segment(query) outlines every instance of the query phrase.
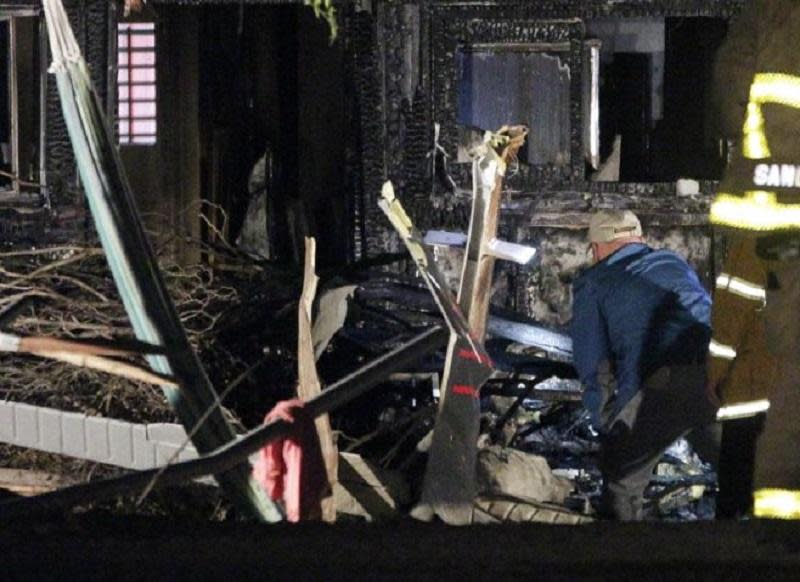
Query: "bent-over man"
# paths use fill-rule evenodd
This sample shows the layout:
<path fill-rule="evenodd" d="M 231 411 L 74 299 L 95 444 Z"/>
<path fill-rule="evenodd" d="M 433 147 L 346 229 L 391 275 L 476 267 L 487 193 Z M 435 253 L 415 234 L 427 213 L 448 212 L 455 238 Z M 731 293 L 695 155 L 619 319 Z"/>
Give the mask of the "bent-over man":
<path fill-rule="evenodd" d="M 716 462 L 714 424 L 716 407 L 706 390 L 705 362 L 710 338 L 710 298 L 691 266 L 680 256 L 668 250 L 655 250 L 644 243 L 640 221 L 631 211 L 599 211 L 590 220 L 589 237 L 594 264 L 575 281 L 573 289 L 573 317 L 570 329 L 573 341 L 574 361 L 584 388 L 583 402 L 590 414 L 592 424 L 601 433 L 601 453 L 600 466 L 604 479 L 602 514 L 622 520 L 639 520 L 643 518 L 644 491 L 661 456 L 674 441 L 697 427 L 702 429 L 689 436 L 696 449 L 707 461 Z"/>

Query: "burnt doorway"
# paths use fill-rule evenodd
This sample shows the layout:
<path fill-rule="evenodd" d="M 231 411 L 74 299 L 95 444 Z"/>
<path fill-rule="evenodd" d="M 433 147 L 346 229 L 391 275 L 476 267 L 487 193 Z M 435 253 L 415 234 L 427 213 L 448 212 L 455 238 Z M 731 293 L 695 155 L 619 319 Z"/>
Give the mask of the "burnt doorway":
<path fill-rule="evenodd" d="M 330 265 L 347 261 L 349 240 L 344 165 L 345 124 L 342 44 L 330 44 L 327 26 L 302 5 L 278 6 L 213 6 L 203 8 L 199 28 L 199 130 L 201 146 L 201 180 L 204 198 L 226 210 L 228 235 L 246 250 L 285 264 L 302 262 L 303 236 L 316 236 L 319 265 Z"/>
<path fill-rule="evenodd" d="M 119 20 L 119 51 L 114 49 L 120 80 L 127 74 L 148 75 L 149 96 L 146 140 L 123 142 L 124 86 L 118 86 L 117 101 L 121 151 L 138 204 L 155 232 L 162 232 L 177 261 L 187 263 L 214 257 L 197 253 L 198 246 L 185 243 L 181 237 L 168 237 L 170 229 L 211 244 L 220 236 L 233 243 L 240 238 L 250 202 L 260 192 L 266 195 L 258 228 L 250 237 L 250 247 L 265 259 L 285 263 L 298 263 L 305 235 L 317 236 L 318 264 L 329 265 L 348 260 L 350 240 L 344 165 L 346 127 L 342 43 L 329 43 L 327 23 L 314 17 L 312 9 L 299 5 L 187 5 L 150 3 L 144 11 Z M 146 32 L 148 55 L 128 49 L 123 31 L 131 29 L 140 45 Z M 137 58 L 149 57 L 151 70 L 145 71 L 142 64 L 126 73 L 126 57 L 134 52 Z"/>
<path fill-rule="evenodd" d="M 710 87 L 713 58 L 725 35 L 727 25 L 725 19 L 708 17 L 643 17 L 639 18 L 608 18 L 586 21 L 587 37 L 600 42 L 599 92 L 600 156 L 604 160 L 618 147 L 619 182 L 670 182 L 683 178 L 719 180 L 726 157 L 712 137 L 713 120 L 706 107 Z"/>

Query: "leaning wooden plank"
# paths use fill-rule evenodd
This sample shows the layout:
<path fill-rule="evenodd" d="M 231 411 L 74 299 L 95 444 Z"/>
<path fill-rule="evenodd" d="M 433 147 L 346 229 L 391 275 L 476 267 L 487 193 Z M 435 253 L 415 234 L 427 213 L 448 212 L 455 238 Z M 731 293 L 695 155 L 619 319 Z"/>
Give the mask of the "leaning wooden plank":
<path fill-rule="evenodd" d="M 479 426 L 471 421 L 479 415 L 478 390 L 493 372 L 492 363 L 481 342 L 475 339 L 463 314 L 451 293 L 429 250 L 423 243 L 421 237 L 395 196 L 391 182 L 384 185 L 380 206 L 398 232 L 415 261 L 419 271 L 431 291 L 451 330 L 445 365 L 442 397 L 427 467 L 422 500 L 412 513 L 414 517 L 430 520 L 435 512 L 444 520 L 451 523 L 464 521 L 459 516 L 465 513 L 475 495 L 475 479 L 451 479 L 450 474 L 474 475 L 475 457 L 467 443 L 476 443 Z"/>
<path fill-rule="evenodd" d="M 298 308 L 298 382 L 297 393 L 302 400 L 308 401 L 321 394 L 321 387 L 315 363 L 311 321 L 312 306 L 319 278 L 315 275 L 315 258 L 316 244 L 314 238 L 305 237 L 305 264 L 303 289 Z M 333 488 L 337 480 L 338 468 L 338 455 L 328 414 L 322 414 L 315 419 L 316 430 L 319 436 L 322 454 L 330 487 L 330 494 L 322 500 L 322 520 L 333 523 L 336 518 L 336 508 L 333 496 Z"/>
<path fill-rule="evenodd" d="M 175 378 L 181 389 L 165 387 L 164 393 L 190 434 L 194 434 L 193 443 L 200 452 L 209 452 L 234 439 L 234 431 L 224 417 L 216 394 L 188 340 L 168 294 L 140 220 L 126 176 L 108 124 L 90 80 L 89 72 L 71 28 L 61 0 L 43 0 L 44 9 L 53 60 L 51 70 L 55 75 L 64 117 L 93 219 L 113 276 L 136 335 L 140 340 L 169 348 L 164 355 L 148 355 L 149 366 L 162 375 Z M 281 512 L 251 477 L 249 464 L 242 458 L 242 464 L 216 476 L 242 510 L 266 521 L 281 520 Z M 209 408 L 215 409 L 200 429 L 193 431 L 197 419 Z"/>
<path fill-rule="evenodd" d="M 104 356 L 119 356 L 132 354 L 130 350 L 113 346 L 99 345 L 47 337 L 23 337 L 0 331 L 0 352 L 26 353 L 40 357 L 54 359 L 82 367 L 93 369 L 137 381 L 147 382 L 165 387 L 177 388 L 176 383 L 170 378 L 153 372 L 131 363 L 110 358 Z"/>
<path fill-rule="evenodd" d="M 117 496 L 136 493 L 151 485 L 154 477 L 158 476 L 156 487 L 177 484 L 204 475 L 225 473 L 243 462 L 267 443 L 288 434 L 293 427 L 290 423 L 279 420 L 250 431 L 240 439 L 228 443 L 198 459 L 174 464 L 168 467 L 142 471 L 116 478 L 77 485 L 54 492 L 22 500 L 0 502 L 0 523 L 13 519 L 31 520 L 52 512 Z M 376 359 L 332 385 L 318 396 L 307 403 L 306 408 L 314 417 L 331 412 L 357 398 L 379 384 L 392 373 L 402 370 L 422 356 L 441 347 L 445 342 L 448 334 L 442 327 L 436 326 L 388 353 Z"/>
<path fill-rule="evenodd" d="M 17 495 L 26 496 L 30 496 L 42 494 L 72 484 L 62 476 L 41 471 L 0 468 L 0 490 L 5 490 Z"/>
<path fill-rule="evenodd" d="M 476 470 L 480 418 L 479 391 L 493 370 L 490 363 L 470 359 L 460 340 L 450 342 L 446 356 L 443 382 L 445 386 L 436 421 L 423 483 L 421 502 L 411 514 L 418 519 L 429 520 L 435 514 L 451 525 L 469 524 L 474 499 L 477 493 Z M 523 127 L 505 127 L 494 134 L 487 132 L 473 162 L 473 204 L 458 298 L 459 306 L 466 315 L 474 342 L 482 342 L 485 338 L 493 270 L 495 258 L 491 252 L 491 244 L 496 238 L 501 203 L 503 178 L 509 160 L 515 157 L 528 131 Z"/>
<path fill-rule="evenodd" d="M 522 321 L 496 315 L 489 318 L 487 329 L 492 336 L 507 339 L 528 346 L 533 347 L 542 352 L 546 353 L 549 359 L 564 362 L 571 362 L 573 350 L 571 338 L 566 332 L 554 327 L 541 324 L 532 320 Z"/>
<path fill-rule="evenodd" d="M 58 360 L 75 366 L 87 368 L 136 381 L 149 383 L 161 386 L 163 389 L 177 389 L 178 385 L 168 377 L 151 371 L 130 363 L 95 355 L 58 351 L 39 351 L 31 353 L 40 357 Z"/>
<path fill-rule="evenodd" d="M 163 353 L 163 349 L 159 350 L 152 346 L 138 342 L 140 348 L 134 348 L 133 344 L 103 343 L 96 343 L 84 341 L 68 340 L 47 336 L 29 336 L 25 337 L 3 332 L 0 332 L 0 350 L 17 351 L 32 353 L 37 353 L 49 351 L 56 351 L 99 356 L 110 356 L 115 357 L 130 356 L 140 354 Z"/>

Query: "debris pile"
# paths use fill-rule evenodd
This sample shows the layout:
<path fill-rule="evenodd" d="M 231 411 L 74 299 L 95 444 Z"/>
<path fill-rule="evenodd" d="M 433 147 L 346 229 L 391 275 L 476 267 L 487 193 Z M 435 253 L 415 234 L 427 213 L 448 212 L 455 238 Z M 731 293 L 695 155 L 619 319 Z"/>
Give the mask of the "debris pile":
<path fill-rule="evenodd" d="M 473 521 L 532 520 L 579 522 L 599 500 L 600 476 L 596 463 L 598 436 L 591 429 L 579 403 L 580 388 L 569 365 L 544 343 L 538 347 L 491 336 L 486 348 L 498 368 L 481 392 L 481 449 L 478 456 L 479 493 Z M 258 424 L 256 419 L 293 389 L 296 365 L 294 328 L 288 324 L 294 317 L 292 294 L 298 291 L 296 278 L 285 277 L 272 288 L 267 301 L 267 276 L 256 269 L 247 277 L 222 276 L 200 265 L 190 268 L 164 267 L 165 277 L 190 338 L 221 390 L 238 380 L 239 387 L 224 402 L 240 417 L 250 419 L 241 429 Z M 405 372 L 392 375 L 378 388 L 331 415 L 340 450 L 339 484 L 334 491 L 339 515 L 353 515 L 372 520 L 401 515 L 419 495 L 430 436 L 441 392 L 441 371 L 445 354 L 433 352 Z M 81 340 L 117 340 L 130 337 L 130 329 L 101 252 L 88 246 L 3 254 L 0 282 L 3 328 L 24 336 L 44 335 Z M 322 290 L 321 297 L 337 297 L 313 319 L 325 319 L 325 309 L 338 311 L 340 328 L 328 326 L 319 354 L 319 373 L 328 384 L 443 320 L 433 299 L 417 277 L 365 272 L 354 284 Z M 139 422 L 174 422 L 175 418 L 160 390 L 151 385 L 52 360 L 7 353 L 0 367 L 0 389 L 5 399 Z M 662 517 L 685 520 L 709 517 L 713 512 L 709 492 L 713 491 L 714 475 L 681 440 L 667 455 L 648 492 Z M 5 467 L 43 468 L 68 479 L 112 474 L 75 461 L 37 463 L 34 452 L 5 449 L 2 462 Z M 570 485 L 553 498 L 536 494 L 541 480 Z M 506 484 L 499 468 L 507 469 L 512 458 L 523 473 Z M 273 322 L 282 309 L 285 314 L 278 334 Z M 535 335 L 536 323 L 515 321 Z M 504 317 L 490 316 L 501 330 Z"/>
<path fill-rule="evenodd" d="M 489 309 L 494 260 L 530 261 L 536 250 L 496 240 L 503 176 L 526 134 L 525 128 L 505 128 L 485 136 L 474 162 L 475 192 L 471 225 L 465 244 L 463 267 L 457 299 L 388 182 L 380 205 L 409 251 L 418 276 L 350 271 L 347 278 L 322 280 L 316 311 L 312 307 L 318 281 L 314 268 L 314 241 L 308 239 L 304 274 L 283 272 L 220 241 L 224 261 L 215 258 L 191 268 L 161 265 L 165 283 L 191 346 L 203 360 L 219 396 L 227 422 L 248 433 L 193 460 L 178 462 L 183 445 L 162 459 L 163 467 L 143 466 L 140 475 L 124 475 L 102 491 L 132 492 L 146 483 L 146 493 L 167 473 L 174 482 L 211 473 L 223 475 L 274 438 L 287 435 L 292 421 L 268 416 L 267 426 L 257 427 L 275 402 L 301 396 L 311 418 L 316 418 L 332 494 L 320 512 L 331 522 L 337 514 L 379 519 L 408 512 L 417 519 L 430 520 L 436 516 L 450 524 L 532 521 L 578 524 L 592 519 L 602 486 L 596 458 L 599 440 L 580 404 L 581 388 L 570 363 L 571 343 L 562 331 Z M 95 342 L 131 341 L 131 327 L 100 248 L 67 247 L 0 254 L 0 327 L 21 336 L 44 336 Z M 175 420 L 160 390 L 151 385 L 86 368 L 10 354 L 0 368 L 0 391 L 5 398 L 117 419 L 152 422 Z M 669 451 L 648 492 L 660 515 L 682 520 L 708 517 L 712 511 L 706 494 L 715 477 L 683 443 Z M 203 429 L 203 410 L 191 410 L 195 425 L 182 416 L 187 432 Z M 131 438 L 148 439 L 149 429 L 129 428 Z M 190 374 L 180 379 L 184 391 L 200 376 Z M 180 356 L 169 346 L 160 346 L 166 357 Z M 271 517 L 282 518 L 277 504 Z M 87 496 L 101 489 L 86 487 Z M 75 503 L 63 495 L 58 502 Z"/>
<path fill-rule="evenodd" d="M 222 406 L 229 421 L 241 431 L 246 426 L 228 403 L 243 402 L 244 415 L 254 425 L 291 386 L 282 373 L 294 375 L 287 364 L 295 357 L 285 338 L 271 336 L 269 323 L 296 292 L 284 277 L 245 259 L 247 276 L 239 275 L 240 270 L 220 271 L 202 263 L 183 267 L 163 259 L 160 268 L 192 347 L 198 352 L 216 386 L 228 394 Z M 133 333 L 101 248 L 74 245 L 49 248 L 0 252 L 0 329 L 14 337 L 57 338 L 89 345 L 134 345 Z M 137 423 L 177 423 L 176 416 L 159 386 L 89 367 L 17 352 L 0 353 L 0 396 L 5 403 L 25 403 L 45 410 L 81 413 L 88 416 Z M 118 468 L 29 448 L 0 444 L 0 457 L 3 468 L 43 471 L 53 484 L 79 482 L 121 474 Z M 190 510 L 197 515 L 224 515 L 229 505 L 215 489 L 191 487 L 150 496 L 146 505 L 134 510 L 161 513 Z M 123 360 L 143 369 L 148 365 L 140 354 Z M 25 484 L 28 476 L 15 474 L 16 481 Z M 133 511 L 128 503 L 110 507 Z M 255 375 L 259 371 L 269 370 L 273 366 L 272 373 Z"/>
<path fill-rule="evenodd" d="M 538 521 L 553 523 L 578 523 L 591 519 L 600 501 L 602 478 L 598 468 L 599 436 L 591 427 L 580 400 L 581 388 L 574 371 L 547 343 L 526 345 L 493 336 L 485 344 L 498 369 L 481 390 L 481 426 L 478 444 L 478 488 L 471 522 Z M 342 450 L 356 452 L 375 463 L 377 469 L 399 472 L 411 487 L 410 500 L 418 498 L 441 389 L 439 377 L 443 363 L 442 353 L 429 356 L 407 373 L 394 375 L 390 381 L 332 417 Z M 368 359 L 377 345 L 385 349 L 413 335 L 420 325 L 431 324 L 439 319 L 430 293 L 425 297 L 419 278 L 382 275 L 361 282 L 350 301 L 347 319 L 319 361 L 320 369 L 332 372 L 332 363 L 345 361 L 348 353 L 353 360 Z M 694 454 L 683 438 L 665 455 L 647 492 L 654 518 L 684 521 L 713 518 L 714 471 Z M 554 334 L 558 331 L 518 317 L 514 324 L 527 327 L 532 338 L 540 331 Z M 492 315 L 498 330 L 506 320 L 498 315 Z M 374 518 L 387 516 L 385 511 L 377 513 Z"/>

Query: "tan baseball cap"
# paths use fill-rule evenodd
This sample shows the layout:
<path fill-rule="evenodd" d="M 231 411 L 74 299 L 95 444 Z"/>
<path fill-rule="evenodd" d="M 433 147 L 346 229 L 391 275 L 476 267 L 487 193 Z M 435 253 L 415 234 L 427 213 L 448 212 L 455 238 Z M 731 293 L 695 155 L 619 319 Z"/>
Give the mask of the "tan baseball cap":
<path fill-rule="evenodd" d="M 641 224 L 637 216 L 629 210 L 601 210 L 593 215 L 590 221 L 588 237 L 591 243 L 602 243 L 613 242 L 614 240 L 642 236 L 642 231 Z"/>

